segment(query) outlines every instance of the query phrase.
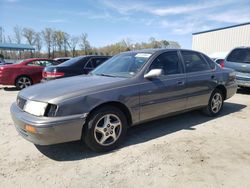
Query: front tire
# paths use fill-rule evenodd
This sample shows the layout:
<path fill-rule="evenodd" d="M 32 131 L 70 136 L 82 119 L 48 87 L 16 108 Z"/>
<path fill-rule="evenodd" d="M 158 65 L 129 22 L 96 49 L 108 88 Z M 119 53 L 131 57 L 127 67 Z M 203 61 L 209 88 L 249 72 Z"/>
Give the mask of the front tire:
<path fill-rule="evenodd" d="M 93 150 L 99 152 L 103 152 L 112 150 L 116 148 L 125 138 L 127 130 L 127 120 L 123 112 L 119 109 L 115 107 L 109 106 L 104 107 L 99 109 L 91 115 L 88 121 L 85 125 L 84 138 L 86 145 Z"/>
<path fill-rule="evenodd" d="M 204 108 L 203 111 L 206 115 L 213 117 L 219 115 L 222 109 L 224 102 L 223 94 L 221 90 L 217 89 L 215 89 L 212 93 L 210 97 L 209 102 L 207 106 L 207 107 Z"/>
<path fill-rule="evenodd" d="M 25 76 L 21 76 L 17 78 L 15 84 L 16 88 L 19 90 L 23 89 L 32 85 L 32 81 L 29 77 Z"/>

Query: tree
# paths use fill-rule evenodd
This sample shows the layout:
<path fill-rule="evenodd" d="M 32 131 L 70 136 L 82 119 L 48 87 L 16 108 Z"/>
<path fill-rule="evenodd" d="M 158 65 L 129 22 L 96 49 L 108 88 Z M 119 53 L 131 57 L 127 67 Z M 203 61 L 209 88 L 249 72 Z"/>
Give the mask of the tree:
<path fill-rule="evenodd" d="M 68 43 L 70 36 L 68 33 L 64 32 L 63 33 L 63 42 L 64 52 L 64 56 L 69 56 L 67 55 Z"/>
<path fill-rule="evenodd" d="M 0 43 L 3 43 L 4 41 L 4 30 L 1 26 L 0 28 Z"/>
<path fill-rule="evenodd" d="M 79 41 L 79 37 L 75 36 L 71 36 L 68 41 L 68 45 L 71 50 L 73 58 L 74 56 L 75 58 L 76 52 L 76 47 Z"/>
<path fill-rule="evenodd" d="M 51 56 L 52 39 L 53 35 L 53 30 L 50 28 L 45 28 L 42 32 L 43 37 L 47 48 L 48 54 L 49 59 Z"/>
<path fill-rule="evenodd" d="M 35 35 L 34 44 L 38 53 L 38 55 L 39 55 L 42 48 L 42 41 L 41 34 L 42 33 L 39 32 L 35 33 Z"/>
<path fill-rule="evenodd" d="M 84 50 L 84 54 L 87 55 L 88 53 L 89 48 L 90 50 L 90 44 L 87 38 L 88 38 L 88 37 L 87 33 L 82 33 L 80 40 L 81 39 L 80 47 Z"/>
<path fill-rule="evenodd" d="M 22 39 L 22 28 L 19 26 L 15 26 L 14 29 L 14 39 L 17 44 L 20 44 Z"/>
<path fill-rule="evenodd" d="M 26 37 L 26 39 L 28 43 L 28 44 L 33 45 L 34 45 L 36 34 L 36 33 L 33 29 L 29 28 L 24 28 L 23 31 L 23 35 L 25 39 Z"/>

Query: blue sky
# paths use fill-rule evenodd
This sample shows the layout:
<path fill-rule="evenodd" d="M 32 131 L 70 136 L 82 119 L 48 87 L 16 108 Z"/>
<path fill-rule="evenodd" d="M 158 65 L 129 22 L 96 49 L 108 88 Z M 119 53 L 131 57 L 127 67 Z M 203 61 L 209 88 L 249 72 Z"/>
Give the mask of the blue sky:
<path fill-rule="evenodd" d="M 196 1 L 192 0 L 188 1 L 180 0 L 176 1 L 164 0 L 38 0 L 0 0 L 0 24 L 5 30 L 5 35 L 13 35 L 13 26 L 29 27 L 39 31 L 47 27 L 58 29 L 65 31 L 72 35 L 78 35 L 83 32 L 88 33 L 89 39 L 92 46 L 98 47 L 125 39 L 129 38 L 133 42 L 147 41 L 151 37 L 158 39 L 163 39 L 177 41 L 184 48 L 191 48 L 192 38 L 192 33 L 246 22 L 250 22 L 250 0 L 200 0 Z"/>

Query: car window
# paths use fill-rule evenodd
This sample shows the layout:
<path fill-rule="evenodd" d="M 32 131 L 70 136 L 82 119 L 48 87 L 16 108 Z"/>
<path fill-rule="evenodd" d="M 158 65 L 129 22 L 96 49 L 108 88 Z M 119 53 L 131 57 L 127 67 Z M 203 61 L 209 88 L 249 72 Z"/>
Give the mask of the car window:
<path fill-rule="evenodd" d="M 211 69 L 207 62 L 205 61 L 199 53 L 190 51 L 182 51 L 181 54 L 182 54 L 187 73 L 193 72 L 197 72 L 202 71 L 209 70 Z"/>
<path fill-rule="evenodd" d="M 30 62 L 26 65 L 31 66 L 42 66 L 40 62 L 41 61 L 33 61 L 31 62 Z"/>
<path fill-rule="evenodd" d="M 163 74 L 166 75 L 177 74 L 181 73 L 180 65 L 180 61 L 178 56 L 177 51 L 170 51 L 172 52 L 167 52 L 160 55 L 154 60 L 149 69 L 149 70 L 156 69 L 161 69 L 163 70 Z"/>
<path fill-rule="evenodd" d="M 227 58 L 227 61 L 235 62 L 246 63 L 250 63 L 250 48 L 246 48 L 248 49 L 236 49 L 231 52 Z"/>
<path fill-rule="evenodd" d="M 108 59 L 106 58 L 96 58 L 92 59 L 92 66 L 95 68 L 100 65 L 105 61 Z"/>
<path fill-rule="evenodd" d="M 210 58 L 207 56 L 203 54 L 203 56 L 209 65 L 211 69 L 215 69 L 215 65 L 216 66 L 214 61 Z M 217 64 L 217 59 L 216 62 Z M 220 58 L 220 60 L 221 60 L 221 59 Z"/>
<path fill-rule="evenodd" d="M 94 69 L 93 63 L 93 59 L 90 59 L 85 66 L 85 68 L 90 69 Z"/>
<path fill-rule="evenodd" d="M 56 65 L 60 64 L 54 61 L 50 61 L 46 60 L 48 61 L 42 61 L 42 65 L 45 66 L 50 66 Z"/>

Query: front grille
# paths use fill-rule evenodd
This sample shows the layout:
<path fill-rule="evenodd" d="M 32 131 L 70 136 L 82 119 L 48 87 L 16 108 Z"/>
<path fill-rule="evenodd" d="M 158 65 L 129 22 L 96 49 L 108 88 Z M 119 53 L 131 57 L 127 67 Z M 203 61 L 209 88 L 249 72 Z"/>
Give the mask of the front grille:
<path fill-rule="evenodd" d="M 19 96 L 18 95 L 17 100 L 16 102 L 18 107 L 23 110 L 25 104 L 27 100 L 22 98 Z"/>

